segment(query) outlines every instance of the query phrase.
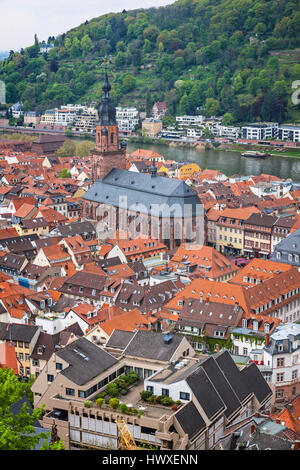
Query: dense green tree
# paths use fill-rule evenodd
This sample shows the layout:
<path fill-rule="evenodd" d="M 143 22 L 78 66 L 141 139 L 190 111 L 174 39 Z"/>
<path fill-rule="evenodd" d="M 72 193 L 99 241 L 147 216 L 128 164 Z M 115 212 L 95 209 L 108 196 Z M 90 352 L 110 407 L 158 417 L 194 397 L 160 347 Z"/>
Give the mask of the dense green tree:
<path fill-rule="evenodd" d="M 127 74 L 123 77 L 122 82 L 122 89 L 123 93 L 127 93 L 133 90 L 136 86 L 136 81 L 135 77 L 130 74 Z"/>
<path fill-rule="evenodd" d="M 61 178 L 71 178 L 72 175 L 71 175 L 70 171 L 66 168 L 62 169 L 58 174 L 58 177 Z"/>
<path fill-rule="evenodd" d="M 30 414 L 30 410 L 25 401 L 19 412 L 15 414 L 11 412 L 11 407 L 22 399 L 27 387 L 21 382 L 17 378 L 14 374 L 13 370 L 5 368 L 0 370 L 0 450 L 30 450 L 35 449 L 41 439 L 44 439 L 43 450 L 50 450 L 55 447 L 58 450 L 63 449 L 61 442 L 53 446 L 46 443 L 49 434 L 46 430 L 40 434 L 35 434 L 34 423 L 41 418 L 43 411 L 43 407 L 35 409 Z"/>
<path fill-rule="evenodd" d="M 181 98 L 179 104 L 179 112 L 183 114 L 187 114 L 189 109 L 189 102 L 187 94 L 184 94 Z"/>
<path fill-rule="evenodd" d="M 99 80 L 101 66 L 100 57 L 109 57 L 112 77 L 112 96 L 114 103 L 140 105 L 141 109 L 145 106 L 145 90 L 152 90 L 151 100 L 169 100 L 172 113 L 179 113 L 182 108 L 193 114 L 198 106 L 203 106 L 204 112 L 215 111 L 216 103 L 219 114 L 231 113 L 236 122 L 259 119 L 267 116 L 271 119 L 296 119 L 300 117 L 298 107 L 290 105 L 291 83 L 299 78 L 296 50 L 300 47 L 300 15 L 299 2 L 279 0 L 210 0 L 180 0 L 173 4 L 163 7 L 100 16 L 56 37 L 50 36 L 53 47 L 46 60 L 39 54 L 39 42 L 36 36 L 33 45 L 18 52 L 10 51 L 9 57 L 0 63 L 0 79 L 6 83 L 7 100 L 11 103 L 21 100 L 33 109 L 41 110 L 74 101 L 89 102 L 100 97 L 102 92 L 92 86 Z M 126 74 L 134 78 L 125 80 L 125 87 L 122 82 Z M 180 79 L 185 87 L 178 86 Z M 215 100 L 206 102 L 208 98 Z"/>
<path fill-rule="evenodd" d="M 91 51 L 92 47 L 93 44 L 91 39 L 88 34 L 85 34 L 82 38 L 80 43 L 83 57 L 84 57 Z"/>
<path fill-rule="evenodd" d="M 76 37 L 75 36 L 72 42 L 72 45 L 70 49 L 70 57 L 74 59 L 75 58 L 80 57 L 82 52 L 81 49 L 81 45 L 79 39 Z"/>
<path fill-rule="evenodd" d="M 207 98 L 205 102 L 204 112 L 206 116 L 218 116 L 220 111 L 220 106 L 218 100 L 217 100 L 213 98 Z"/>
<path fill-rule="evenodd" d="M 224 126 L 228 126 L 233 124 L 234 122 L 234 118 L 231 113 L 228 112 L 224 114 L 222 118 L 222 123 Z"/>
<path fill-rule="evenodd" d="M 155 43 L 156 40 L 159 33 L 159 31 L 157 27 L 153 25 L 150 26 L 144 29 L 143 34 L 144 39 L 146 39 L 153 43 Z"/>
<path fill-rule="evenodd" d="M 76 150 L 76 145 L 73 140 L 67 139 L 63 144 L 56 152 L 56 154 L 62 157 L 71 157 L 75 156 Z"/>
<path fill-rule="evenodd" d="M 95 146 L 94 142 L 85 140 L 81 142 L 76 145 L 76 153 L 75 151 L 76 156 L 82 157 L 86 157 L 91 155 L 91 151 L 94 150 Z"/>

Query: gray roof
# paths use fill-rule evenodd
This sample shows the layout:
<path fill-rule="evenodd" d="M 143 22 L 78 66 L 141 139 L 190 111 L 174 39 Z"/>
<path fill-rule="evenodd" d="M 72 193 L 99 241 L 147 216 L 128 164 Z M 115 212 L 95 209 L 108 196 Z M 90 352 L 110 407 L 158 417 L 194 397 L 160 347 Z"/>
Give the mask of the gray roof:
<path fill-rule="evenodd" d="M 243 380 L 247 383 L 247 387 L 254 393 L 257 399 L 262 404 L 272 393 L 271 389 L 266 381 L 263 377 L 259 369 L 255 363 L 250 363 L 245 368 L 241 370 L 241 376 Z"/>
<path fill-rule="evenodd" d="M 206 425 L 203 419 L 195 406 L 193 402 L 189 402 L 177 412 L 175 416 L 177 421 L 178 421 L 184 432 L 188 434 L 190 440 L 191 439 L 201 431 L 205 429 Z"/>
<path fill-rule="evenodd" d="M 300 268 L 300 228 L 293 232 L 280 242 L 276 245 L 275 249 L 270 258 L 272 261 L 287 263 Z M 281 254 L 280 258 L 277 258 L 277 253 Z M 291 260 L 289 258 L 289 254 L 293 255 Z M 298 260 L 297 262 L 294 255 L 298 256 Z"/>
<path fill-rule="evenodd" d="M 0 339 L 7 340 L 11 339 L 12 341 L 16 340 L 19 341 L 30 342 L 36 333 L 37 331 L 41 329 L 39 326 L 13 323 L 9 324 L 9 328 L 7 331 L 8 323 L 0 323 Z"/>
<path fill-rule="evenodd" d="M 201 366 L 196 370 L 185 380 L 191 389 L 196 399 L 209 419 L 211 419 L 215 416 L 221 412 L 226 410 L 226 407 L 219 394 L 217 390 L 212 383 L 209 378 L 205 370 Z"/>
<path fill-rule="evenodd" d="M 129 342 L 131 340 L 135 333 L 130 331 L 126 331 L 115 329 L 111 335 L 106 345 L 107 348 L 112 348 L 121 349 L 121 350 L 125 349 Z"/>
<path fill-rule="evenodd" d="M 66 347 L 60 350 L 56 351 L 56 355 L 68 363 L 70 363 L 68 367 L 61 371 L 61 374 L 73 382 L 78 385 L 84 385 L 88 382 L 102 373 L 117 362 L 117 359 L 102 349 L 85 338 L 82 337 L 66 346 Z"/>
<path fill-rule="evenodd" d="M 215 359 L 221 370 L 233 389 L 238 398 L 241 402 L 251 395 L 252 391 L 248 387 L 241 375 L 239 369 L 231 357 L 229 352 L 227 351 L 215 355 Z"/>
<path fill-rule="evenodd" d="M 253 417 L 248 419 L 237 428 L 235 427 L 232 432 L 225 436 L 217 445 L 216 450 L 290 450 L 294 449 L 294 442 L 299 439 L 298 435 L 290 429 L 280 424 L 273 421 L 269 418 L 259 418 Z M 251 428 L 255 425 L 255 431 Z"/>
<path fill-rule="evenodd" d="M 175 217 L 181 211 L 181 217 L 185 212 L 186 216 L 195 215 L 201 211 L 202 206 L 196 193 L 183 181 L 159 176 L 152 176 L 146 173 L 138 173 L 114 168 L 101 180 L 96 181 L 83 197 L 84 199 L 117 207 L 124 207 L 154 216 L 162 215 L 166 217 L 170 216 L 167 207 L 172 209 Z M 162 211 L 161 205 L 166 205 L 165 211 Z"/>
<path fill-rule="evenodd" d="M 245 222 L 245 224 L 253 224 L 258 226 L 271 227 L 277 222 L 278 218 L 277 216 L 266 215 L 261 213 L 254 213 L 249 216 L 249 217 Z"/>
<path fill-rule="evenodd" d="M 79 235 L 86 233 L 95 233 L 95 229 L 91 222 L 87 221 L 82 221 L 84 222 L 74 222 L 67 225 L 58 225 L 57 227 L 57 231 L 64 237 L 70 236 Z"/>
<path fill-rule="evenodd" d="M 178 335 L 172 335 L 172 341 L 166 344 L 164 341 L 164 334 L 150 331 L 137 331 L 127 346 L 124 351 L 125 356 L 130 356 L 154 360 L 164 361 L 166 362 L 170 361 L 175 352 L 184 338 Z"/>
<path fill-rule="evenodd" d="M 241 404 L 239 400 L 228 381 L 217 364 L 213 357 L 209 357 L 209 358 L 201 363 L 201 367 L 204 369 L 213 385 L 218 392 L 222 400 L 226 404 L 226 409 L 225 413 L 226 417 L 230 417 L 236 411 L 241 408 Z"/>

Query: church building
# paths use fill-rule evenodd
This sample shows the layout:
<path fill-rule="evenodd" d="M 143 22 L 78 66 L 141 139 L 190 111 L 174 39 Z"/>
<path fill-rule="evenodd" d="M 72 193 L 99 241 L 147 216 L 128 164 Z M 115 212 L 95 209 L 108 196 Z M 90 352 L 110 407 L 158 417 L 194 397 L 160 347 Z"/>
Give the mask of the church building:
<path fill-rule="evenodd" d="M 86 201 L 84 214 L 86 218 L 98 221 L 98 232 L 108 230 L 126 234 L 132 239 L 141 236 L 158 239 L 172 250 L 183 242 L 191 242 L 204 243 L 204 226 L 203 222 L 204 214 L 203 207 L 197 195 L 184 181 L 158 176 L 154 161 L 150 173 L 137 173 L 126 170 L 126 146 L 124 142 L 119 143 L 118 128 L 116 120 L 116 110 L 111 100 L 110 95 L 111 87 L 106 74 L 102 89 L 103 93 L 101 103 L 99 107 L 99 120 L 96 130 L 96 148 L 92 156 L 92 175 L 93 183 L 89 189 L 83 197 Z"/>

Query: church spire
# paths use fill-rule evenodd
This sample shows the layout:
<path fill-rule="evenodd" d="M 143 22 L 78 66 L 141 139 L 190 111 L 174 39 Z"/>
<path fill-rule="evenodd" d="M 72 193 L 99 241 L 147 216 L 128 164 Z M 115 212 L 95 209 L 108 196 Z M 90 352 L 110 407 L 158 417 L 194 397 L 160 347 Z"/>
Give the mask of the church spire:
<path fill-rule="evenodd" d="M 110 96 L 111 86 L 108 79 L 107 70 L 105 70 L 105 78 L 102 87 L 102 99 L 98 110 L 99 118 L 99 125 L 104 126 L 117 125 L 116 116 L 116 110 L 113 104 Z"/>

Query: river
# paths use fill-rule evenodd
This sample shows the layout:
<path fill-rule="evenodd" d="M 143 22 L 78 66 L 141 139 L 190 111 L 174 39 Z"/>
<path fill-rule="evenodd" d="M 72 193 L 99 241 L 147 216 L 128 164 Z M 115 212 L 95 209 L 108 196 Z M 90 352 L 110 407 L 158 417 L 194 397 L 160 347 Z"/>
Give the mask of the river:
<path fill-rule="evenodd" d="M 163 155 L 167 159 L 178 161 L 191 161 L 195 162 L 203 169 L 216 169 L 229 176 L 237 174 L 242 175 L 248 175 L 271 174 L 283 179 L 291 178 L 294 182 L 300 182 L 300 159 L 275 156 L 267 157 L 262 160 L 252 158 L 242 157 L 239 152 L 233 152 L 221 150 L 197 150 L 190 148 L 178 148 L 165 145 L 132 143 L 128 143 L 127 152 L 129 153 L 138 148 L 151 149 Z"/>

